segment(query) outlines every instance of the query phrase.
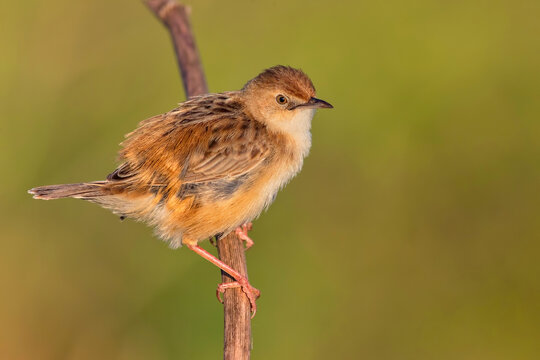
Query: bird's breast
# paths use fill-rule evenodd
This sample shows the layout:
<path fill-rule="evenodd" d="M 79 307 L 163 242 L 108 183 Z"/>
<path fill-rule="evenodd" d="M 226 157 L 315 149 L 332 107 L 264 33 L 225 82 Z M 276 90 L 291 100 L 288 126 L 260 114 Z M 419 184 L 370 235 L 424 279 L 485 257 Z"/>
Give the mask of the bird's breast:
<path fill-rule="evenodd" d="M 289 144 L 290 146 L 282 149 L 275 154 L 275 158 L 260 171 L 258 182 L 259 186 L 254 186 L 259 195 L 259 206 L 261 211 L 271 205 L 275 199 L 279 190 L 283 188 L 301 169 L 303 164 L 303 160 L 309 151 L 310 141 L 309 144 Z"/>

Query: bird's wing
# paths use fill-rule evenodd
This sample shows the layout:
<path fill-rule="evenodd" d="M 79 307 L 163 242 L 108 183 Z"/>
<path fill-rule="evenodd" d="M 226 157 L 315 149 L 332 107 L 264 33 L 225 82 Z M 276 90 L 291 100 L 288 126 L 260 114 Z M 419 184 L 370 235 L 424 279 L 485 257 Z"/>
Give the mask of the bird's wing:
<path fill-rule="evenodd" d="M 235 130 L 221 131 L 221 135 L 207 137 L 204 151 L 194 151 L 189 155 L 180 175 L 181 180 L 186 183 L 195 183 L 230 178 L 234 178 L 245 174 L 261 164 L 268 156 L 270 152 L 270 148 L 263 143 L 257 143 L 251 139 L 244 137 L 237 125 Z"/>
<path fill-rule="evenodd" d="M 120 185 L 124 188 L 128 187 L 134 190 L 157 187 L 172 187 L 186 183 L 196 183 L 224 179 L 231 179 L 247 173 L 265 161 L 273 151 L 266 140 L 268 134 L 264 125 L 248 117 L 230 97 L 215 95 L 196 99 L 197 103 L 192 100 L 172 111 L 143 121 L 136 130 L 128 135 L 119 156 L 123 162 L 107 179 Z"/>

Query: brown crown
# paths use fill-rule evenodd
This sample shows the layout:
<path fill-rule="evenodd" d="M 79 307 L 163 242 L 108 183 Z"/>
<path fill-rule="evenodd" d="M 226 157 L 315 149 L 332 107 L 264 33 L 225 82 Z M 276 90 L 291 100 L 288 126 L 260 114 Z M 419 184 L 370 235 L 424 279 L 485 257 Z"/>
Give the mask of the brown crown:
<path fill-rule="evenodd" d="M 278 65 L 262 71 L 258 76 L 246 83 L 242 90 L 249 90 L 257 88 L 275 88 L 283 91 L 290 95 L 297 97 L 306 101 L 315 96 L 315 89 L 311 80 L 303 71 L 288 66 Z"/>

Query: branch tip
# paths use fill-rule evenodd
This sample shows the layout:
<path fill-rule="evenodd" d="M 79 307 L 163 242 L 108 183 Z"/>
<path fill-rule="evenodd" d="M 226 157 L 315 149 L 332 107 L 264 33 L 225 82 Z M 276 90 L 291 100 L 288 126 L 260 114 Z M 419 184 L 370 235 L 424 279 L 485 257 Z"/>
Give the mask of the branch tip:
<path fill-rule="evenodd" d="M 172 11 L 177 8 L 181 9 L 184 6 L 174 0 L 168 0 L 159 10 L 158 12 L 158 16 L 163 20 L 165 20 L 170 13 Z"/>

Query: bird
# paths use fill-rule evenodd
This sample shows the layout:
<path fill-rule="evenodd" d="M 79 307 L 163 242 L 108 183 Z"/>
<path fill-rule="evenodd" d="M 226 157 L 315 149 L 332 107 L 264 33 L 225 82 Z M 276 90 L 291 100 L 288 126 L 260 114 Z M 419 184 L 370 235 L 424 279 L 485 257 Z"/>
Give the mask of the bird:
<path fill-rule="evenodd" d="M 126 135 L 119 152 L 119 166 L 102 181 L 34 187 L 28 191 L 36 199 L 76 198 L 98 204 L 121 217 L 144 222 L 155 228 L 155 233 L 174 249 L 184 245 L 232 276 L 235 281 L 218 285 L 217 295 L 232 287 L 240 287 L 249 299 L 253 316 L 257 310 L 255 302 L 261 293 L 250 284 L 247 278 L 198 245 L 202 240 L 224 236 L 235 230 L 248 249 L 253 243 L 248 234 L 252 223 L 275 199 L 278 192 L 300 171 L 311 146 L 311 121 L 317 109 L 334 107 L 329 103 L 315 97 L 316 91 L 311 79 L 301 70 L 289 66 L 277 65 L 263 71 L 244 85 L 241 90 L 193 96 L 171 111 L 143 120 L 135 130 Z"/>

